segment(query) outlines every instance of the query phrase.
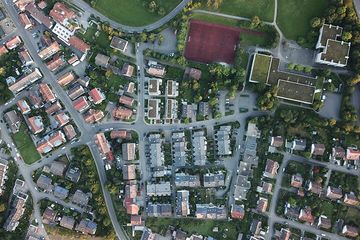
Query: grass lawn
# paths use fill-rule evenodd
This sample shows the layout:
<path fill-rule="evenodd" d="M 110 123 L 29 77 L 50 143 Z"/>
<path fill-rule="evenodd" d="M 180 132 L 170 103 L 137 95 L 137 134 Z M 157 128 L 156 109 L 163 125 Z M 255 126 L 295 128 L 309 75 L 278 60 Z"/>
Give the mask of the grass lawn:
<path fill-rule="evenodd" d="M 274 7 L 275 1 L 273 0 L 250 0 L 252 1 L 246 0 L 225 0 L 219 9 L 219 12 L 231 15 L 245 17 L 250 18 L 254 16 L 259 16 L 261 20 L 268 21 L 273 21 L 274 10 L 275 6 Z"/>
<path fill-rule="evenodd" d="M 163 17 L 155 13 L 151 13 L 147 11 L 143 5 L 143 0 L 96 0 L 95 10 L 96 9 L 108 17 L 122 24 L 133 26 L 141 26 L 150 24 L 158 20 Z M 157 0 L 158 5 L 164 8 L 167 13 L 174 9 L 182 0 Z"/>
<path fill-rule="evenodd" d="M 251 80 L 261 82 L 266 83 L 268 76 L 269 69 L 271 62 L 271 58 L 270 56 L 260 55 L 257 54 L 254 61 L 253 66 L 251 78 Z"/>
<path fill-rule="evenodd" d="M 37 151 L 34 144 L 31 139 L 27 132 L 28 132 L 27 128 L 26 128 L 25 124 L 22 124 L 19 132 L 13 135 L 13 139 L 23 159 L 27 164 L 31 164 L 35 162 L 40 159 L 40 155 Z"/>
<path fill-rule="evenodd" d="M 169 225 L 176 226 L 180 227 L 181 229 L 189 234 L 200 234 L 206 236 L 211 236 L 219 240 L 226 239 L 234 239 L 238 234 L 240 226 L 234 222 L 223 221 L 209 220 L 204 221 L 204 220 L 185 219 L 165 218 L 148 218 L 146 222 L 146 226 L 150 228 L 154 231 L 160 233 L 165 233 Z M 219 232 L 213 232 L 213 227 L 219 227 Z"/>
<path fill-rule="evenodd" d="M 240 35 L 240 46 L 244 47 L 245 46 L 252 46 L 257 45 L 262 46 L 266 45 L 268 39 L 263 36 L 257 36 L 243 33 L 241 34 Z"/>
<path fill-rule="evenodd" d="M 293 40 L 298 40 L 299 37 L 304 37 L 305 39 L 307 35 L 311 30 L 310 22 L 312 18 L 319 16 L 319 17 L 323 16 L 323 11 L 327 8 L 329 0 L 279 0 L 278 5 L 278 17 L 277 21 L 280 28 L 285 36 L 286 37 Z"/>

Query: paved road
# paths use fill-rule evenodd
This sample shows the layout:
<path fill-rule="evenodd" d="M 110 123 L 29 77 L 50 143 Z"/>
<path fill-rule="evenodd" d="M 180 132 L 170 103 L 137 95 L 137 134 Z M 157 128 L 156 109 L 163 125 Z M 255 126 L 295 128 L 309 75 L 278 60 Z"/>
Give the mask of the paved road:
<path fill-rule="evenodd" d="M 131 33 L 136 33 L 134 32 L 140 33 L 146 31 L 148 32 L 156 29 L 160 27 L 168 22 L 176 16 L 186 5 L 190 0 L 182 0 L 182 2 L 168 14 L 156 22 L 145 26 L 136 27 L 124 25 L 110 19 L 93 8 L 85 2 L 82 0 L 71 0 L 72 3 L 77 6 L 84 11 L 84 14 L 92 14 L 95 16 L 99 16 L 102 21 L 109 22 L 110 26 L 114 28 L 119 29 L 123 31 Z"/>

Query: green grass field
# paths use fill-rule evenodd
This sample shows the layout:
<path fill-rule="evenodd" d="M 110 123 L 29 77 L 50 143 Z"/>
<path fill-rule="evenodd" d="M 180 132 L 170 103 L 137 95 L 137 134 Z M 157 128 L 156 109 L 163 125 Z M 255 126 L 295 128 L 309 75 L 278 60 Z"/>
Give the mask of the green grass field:
<path fill-rule="evenodd" d="M 279 26 L 286 38 L 296 40 L 300 37 L 306 38 L 307 35 L 311 30 L 310 22 L 312 18 L 319 16 L 319 17 L 323 16 L 324 11 L 328 5 L 329 0 L 279 0 L 278 5 L 278 16 L 277 21 Z"/>
<path fill-rule="evenodd" d="M 273 21 L 274 10 L 275 6 L 274 7 L 275 1 L 273 0 L 224 0 L 218 11 L 226 14 L 250 18 L 254 16 L 259 16 L 261 20 L 268 21 Z"/>
<path fill-rule="evenodd" d="M 96 0 L 95 8 L 100 12 L 110 18 L 122 24 L 132 26 L 141 26 L 150 24 L 158 20 L 163 17 L 155 13 L 150 13 L 142 6 L 143 2 L 142 0 Z M 167 13 L 174 9 L 182 0 L 156 0 L 159 6 L 163 7 Z"/>
<path fill-rule="evenodd" d="M 19 132 L 13 135 L 13 139 L 23 159 L 27 164 L 31 164 L 35 162 L 40 159 L 40 155 L 37 151 L 33 142 L 28 133 L 27 134 L 28 130 L 26 128 L 25 124 L 22 124 Z"/>

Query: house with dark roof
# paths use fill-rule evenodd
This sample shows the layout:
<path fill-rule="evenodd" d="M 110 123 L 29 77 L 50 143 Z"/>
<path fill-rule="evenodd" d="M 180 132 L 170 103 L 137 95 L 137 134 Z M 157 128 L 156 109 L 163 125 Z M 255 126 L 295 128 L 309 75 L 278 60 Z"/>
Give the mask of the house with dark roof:
<path fill-rule="evenodd" d="M 76 189 L 76 191 L 72 197 L 72 202 L 80 206 L 84 206 L 88 205 L 88 203 L 90 199 L 89 195 L 84 193 L 84 192 L 78 189 L 77 191 Z"/>
<path fill-rule="evenodd" d="M 67 198 L 69 193 L 69 190 L 65 188 L 58 185 L 56 187 L 55 185 L 54 192 L 54 196 L 63 200 Z"/>
<path fill-rule="evenodd" d="M 47 207 L 44 212 L 42 216 L 43 221 L 45 224 L 49 224 L 54 222 L 56 217 L 57 213 L 56 211 L 49 207 Z"/>
<path fill-rule="evenodd" d="M 21 121 L 20 118 L 15 110 L 13 110 L 4 114 L 4 118 L 12 133 L 17 133 L 19 130 L 21 125 Z"/>
<path fill-rule="evenodd" d="M 331 219 L 330 219 L 323 215 L 321 215 L 317 220 L 316 226 L 319 228 L 328 229 L 332 228 L 331 227 Z"/>
<path fill-rule="evenodd" d="M 60 226 L 71 230 L 74 228 L 75 223 L 75 219 L 73 217 L 67 216 L 63 216 L 60 221 Z"/>
<path fill-rule="evenodd" d="M 92 221 L 87 219 L 82 219 L 79 224 L 76 226 L 75 230 L 78 231 L 82 232 L 84 234 L 88 234 L 93 235 L 95 234 L 97 229 L 97 225 L 96 223 Z"/>
<path fill-rule="evenodd" d="M 41 174 L 36 183 L 38 187 L 46 191 L 52 191 L 53 187 L 51 178 L 48 177 L 42 174 Z"/>
<path fill-rule="evenodd" d="M 343 197 L 343 194 L 341 189 L 340 188 L 336 188 L 331 186 L 328 186 L 326 193 L 326 197 L 330 198 L 332 200 L 337 200 Z"/>

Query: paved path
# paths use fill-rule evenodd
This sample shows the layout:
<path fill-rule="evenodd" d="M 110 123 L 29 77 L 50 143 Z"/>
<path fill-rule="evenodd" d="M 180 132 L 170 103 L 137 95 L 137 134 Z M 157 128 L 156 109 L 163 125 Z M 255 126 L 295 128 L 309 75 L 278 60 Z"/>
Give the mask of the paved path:
<path fill-rule="evenodd" d="M 159 20 L 155 22 L 145 26 L 136 27 L 124 25 L 117 22 L 107 17 L 93 8 L 85 2 L 82 0 L 70 0 L 73 4 L 77 6 L 81 9 L 83 10 L 84 14 L 92 14 L 95 16 L 99 16 L 102 21 L 109 22 L 110 26 L 114 28 L 119 29 L 123 31 L 131 33 L 136 33 L 134 32 L 140 33 L 146 31 L 148 32 L 156 29 L 160 27 L 168 22 L 176 16 L 186 5 L 191 0 L 182 0 L 182 2 L 168 14 Z"/>

